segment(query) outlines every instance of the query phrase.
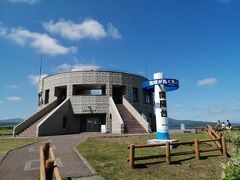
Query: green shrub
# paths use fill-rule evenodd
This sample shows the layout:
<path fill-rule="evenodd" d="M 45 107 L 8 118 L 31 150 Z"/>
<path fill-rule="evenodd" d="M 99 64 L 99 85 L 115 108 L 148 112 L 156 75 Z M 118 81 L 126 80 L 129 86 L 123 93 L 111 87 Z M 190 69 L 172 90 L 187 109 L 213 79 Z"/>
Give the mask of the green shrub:
<path fill-rule="evenodd" d="M 224 136 L 227 142 L 232 143 L 238 147 L 240 147 L 240 131 L 238 130 L 228 130 L 223 132 L 223 136 Z"/>
<path fill-rule="evenodd" d="M 223 168 L 222 177 L 223 180 L 239 180 L 240 178 L 240 159 L 238 158 L 231 158 L 228 162 L 227 164 L 223 164 Z"/>
<path fill-rule="evenodd" d="M 240 131 L 238 130 L 230 130 L 232 131 L 227 131 L 223 132 L 223 135 L 227 141 L 228 142 L 234 144 L 236 147 L 236 149 L 234 150 L 236 154 L 236 157 L 231 158 L 228 162 L 229 163 L 223 164 L 223 166 L 222 179 L 227 180 L 239 180 L 240 178 Z"/>

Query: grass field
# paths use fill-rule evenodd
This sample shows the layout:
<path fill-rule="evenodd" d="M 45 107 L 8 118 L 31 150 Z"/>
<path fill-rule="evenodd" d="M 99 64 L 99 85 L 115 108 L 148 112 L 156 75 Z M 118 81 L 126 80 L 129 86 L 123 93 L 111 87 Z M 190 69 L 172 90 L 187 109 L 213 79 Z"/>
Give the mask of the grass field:
<path fill-rule="evenodd" d="M 193 155 L 176 156 L 172 158 L 172 164 L 170 165 L 166 164 L 164 158 L 151 160 L 139 161 L 136 162 L 138 168 L 134 169 L 130 169 L 127 160 L 129 151 L 127 147 L 130 143 L 139 144 L 146 144 L 147 140 L 154 138 L 154 134 L 149 135 L 114 138 L 91 138 L 80 144 L 77 148 L 86 158 L 96 170 L 98 174 L 102 175 L 106 179 L 152 179 L 174 179 L 172 180 L 181 179 L 221 179 L 221 162 L 226 162 L 226 158 L 222 155 L 220 151 L 216 151 L 208 153 L 201 153 L 201 160 L 195 160 Z M 171 135 L 171 138 L 176 139 L 179 141 L 188 141 L 196 138 L 201 139 L 209 139 L 208 135 L 205 132 L 197 134 L 177 134 Z M 151 155 L 164 154 L 164 149 L 157 147 L 159 148 L 137 149 L 136 152 L 136 156 L 145 155 Z M 191 150 L 195 147 L 188 145 L 182 145 L 171 151 L 174 152 Z M 206 149 L 210 148 L 215 145 L 212 143 L 204 143 L 199 147 Z"/>
<path fill-rule="evenodd" d="M 13 130 L 12 129 L 4 128 L 0 128 L 0 136 L 11 135 L 12 135 Z"/>
<path fill-rule="evenodd" d="M 37 138 L 0 138 L 0 160 L 9 150 L 13 149 L 23 146 L 39 141 L 38 140 Z"/>
<path fill-rule="evenodd" d="M 13 126 L 0 126 L 0 136 L 12 135 L 13 131 Z"/>

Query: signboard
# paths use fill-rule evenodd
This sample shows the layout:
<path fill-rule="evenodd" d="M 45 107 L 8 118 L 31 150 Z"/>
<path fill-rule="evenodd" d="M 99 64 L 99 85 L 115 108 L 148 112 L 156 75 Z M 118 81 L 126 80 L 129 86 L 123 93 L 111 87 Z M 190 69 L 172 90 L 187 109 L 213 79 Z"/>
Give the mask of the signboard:
<path fill-rule="evenodd" d="M 175 90 L 179 88 L 179 81 L 175 79 L 172 79 L 164 78 L 162 79 L 158 79 L 154 80 L 146 81 L 142 84 L 142 89 L 146 91 L 154 92 L 154 86 L 157 85 L 163 85 L 165 87 L 165 91 L 171 91 Z"/>

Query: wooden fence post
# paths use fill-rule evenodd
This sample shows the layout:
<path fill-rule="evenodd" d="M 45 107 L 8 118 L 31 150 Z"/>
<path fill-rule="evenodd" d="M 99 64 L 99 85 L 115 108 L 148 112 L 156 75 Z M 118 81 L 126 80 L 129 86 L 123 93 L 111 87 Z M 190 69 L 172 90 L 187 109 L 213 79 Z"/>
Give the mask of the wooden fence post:
<path fill-rule="evenodd" d="M 46 180 L 52 180 L 53 178 L 53 173 L 54 165 L 54 161 L 49 159 L 47 160 L 46 161 L 46 165 L 45 169 L 46 173 Z"/>
<path fill-rule="evenodd" d="M 171 156 L 170 147 L 170 143 L 168 142 L 166 142 L 166 161 L 169 165 L 171 162 Z"/>
<path fill-rule="evenodd" d="M 228 156 L 227 152 L 227 148 L 225 138 L 223 137 L 221 137 L 221 139 L 222 151 L 223 155 L 227 157 Z"/>
<path fill-rule="evenodd" d="M 194 145 L 195 153 L 195 157 L 198 161 L 200 158 L 199 146 L 199 142 L 198 139 L 194 139 Z"/>
<path fill-rule="evenodd" d="M 130 144 L 130 148 L 129 157 L 129 164 L 131 168 L 134 168 L 134 160 L 135 150 L 135 146 L 132 144 Z"/>
<path fill-rule="evenodd" d="M 49 157 L 49 151 L 50 143 L 44 143 L 43 146 L 44 157 L 46 161 Z"/>
<path fill-rule="evenodd" d="M 62 180 L 59 169 L 57 163 L 56 158 L 54 154 L 53 148 L 52 145 L 49 149 L 50 158 L 54 161 L 54 163 L 53 172 L 56 180 Z"/>
<path fill-rule="evenodd" d="M 43 146 L 40 146 L 40 180 L 46 180 L 45 163 L 45 160 Z"/>

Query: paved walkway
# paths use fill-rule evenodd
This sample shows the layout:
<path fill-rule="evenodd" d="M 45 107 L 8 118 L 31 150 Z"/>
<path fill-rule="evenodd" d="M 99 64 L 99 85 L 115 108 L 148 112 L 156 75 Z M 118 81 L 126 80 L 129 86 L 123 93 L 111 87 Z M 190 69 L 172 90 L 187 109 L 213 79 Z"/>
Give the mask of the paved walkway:
<path fill-rule="evenodd" d="M 60 168 L 60 172 L 63 178 L 67 178 L 70 177 L 74 179 L 79 179 L 81 177 L 91 177 L 82 179 L 104 179 L 98 176 L 94 176 L 93 171 L 89 169 L 85 163 L 78 155 L 73 148 L 78 144 L 88 137 L 99 136 L 115 136 L 111 134 L 89 133 L 82 133 L 80 134 L 72 135 L 52 136 L 48 137 L 48 139 L 22 148 L 14 150 L 8 153 L 6 157 L 2 161 L 0 164 L 0 180 L 31 180 L 39 178 L 39 146 L 45 142 L 49 142 L 54 148 L 57 161 L 58 165 Z M 170 131 L 170 133 L 179 133 L 179 131 Z M 125 135 L 129 137 L 129 134 Z"/>
<path fill-rule="evenodd" d="M 88 137 L 95 136 L 100 136 L 100 134 L 92 133 L 82 133 L 80 134 L 72 135 L 56 136 L 52 136 L 48 139 L 44 141 L 34 144 L 18 149 L 9 152 L 7 156 L 3 159 L 0 165 L 0 180 L 31 180 L 39 178 L 39 146 L 45 142 L 49 142 L 54 148 L 57 161 L 58 165 L 60 168 L 60 172 L 63 178 L 73 177 L 72 178 L 93 176 L 92 171 L 88 168 L 84 162 L 73 149 L 76 145 Z"/>

